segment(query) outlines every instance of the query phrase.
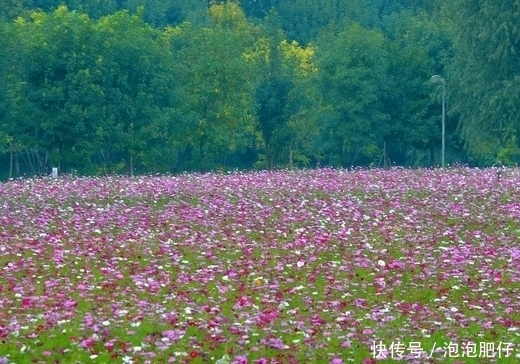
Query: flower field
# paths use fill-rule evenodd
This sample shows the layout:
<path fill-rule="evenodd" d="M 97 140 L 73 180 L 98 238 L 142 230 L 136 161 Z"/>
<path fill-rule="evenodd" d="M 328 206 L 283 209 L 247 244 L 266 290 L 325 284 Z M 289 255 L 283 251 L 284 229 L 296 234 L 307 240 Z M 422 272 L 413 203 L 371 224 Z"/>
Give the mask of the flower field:
<path fill-rule="evenodd" d="M 266 173 L 189 174 L 178 176 L 37 179 L 8 181 L 0 186 L 0 363 L 382 363 L 401 362 L 486 363 L 520 363 L 520 169 L 471 169 L 462 167 L 446 169 L 339 170 L 325 169 Z"/>

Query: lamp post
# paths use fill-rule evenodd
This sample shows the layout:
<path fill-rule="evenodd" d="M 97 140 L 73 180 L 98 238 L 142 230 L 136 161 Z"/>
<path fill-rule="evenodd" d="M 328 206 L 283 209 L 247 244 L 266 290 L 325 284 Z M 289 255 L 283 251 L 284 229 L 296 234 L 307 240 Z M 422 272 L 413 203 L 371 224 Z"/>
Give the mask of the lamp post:
<path fill-rule="evenodd" d="M 442 122 L 441 153 L 441 167 L 444 168 L 445 166 L 445 106 L 446 82 L 445 78 L 439 75 L 433 75 L 430 80 L 430 81 L 434 83 L 438 83 L 442 84 Z"/>

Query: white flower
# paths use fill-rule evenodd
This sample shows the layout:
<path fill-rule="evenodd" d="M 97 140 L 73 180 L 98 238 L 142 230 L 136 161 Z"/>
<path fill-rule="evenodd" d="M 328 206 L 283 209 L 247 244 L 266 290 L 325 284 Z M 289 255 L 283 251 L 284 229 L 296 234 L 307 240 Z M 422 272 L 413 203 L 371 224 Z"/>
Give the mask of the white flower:
<path fill-rule="evenodd" d="M 298 261 L 297 263 L 297 267 L 300 268 L 304 266 L 305 262 L 302 261 Z"/>
<path fill-rule="evenodd" d="M 377 264 L 379 265 L 377 266 L 383 267 L 387 266 L 386 265 L 385 261 L 381 260 L 378 260 Z"/>
<path fill-rule="evenodd" d="M 216 364 L 230 364 L 231 360 L 230 362 L 230 357 L 226 354 L 224 354 L 222 358 L 218 359 L 215 363 Z"/>

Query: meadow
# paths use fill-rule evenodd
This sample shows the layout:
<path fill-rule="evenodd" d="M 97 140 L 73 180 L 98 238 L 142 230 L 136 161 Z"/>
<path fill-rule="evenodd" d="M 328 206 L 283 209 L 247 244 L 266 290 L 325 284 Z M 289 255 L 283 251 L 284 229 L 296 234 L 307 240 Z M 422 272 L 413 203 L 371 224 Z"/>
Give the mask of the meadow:
<path fill-rule="evenodd" d="M 336 170 L 330 169 L 244 173 L 92 178 L 22 179 L 0 183 L 0 364 L 15 363 L 334 363 L 519 363 L 520 354 L 520 169 L 451 167 L 447 169 Z"/>

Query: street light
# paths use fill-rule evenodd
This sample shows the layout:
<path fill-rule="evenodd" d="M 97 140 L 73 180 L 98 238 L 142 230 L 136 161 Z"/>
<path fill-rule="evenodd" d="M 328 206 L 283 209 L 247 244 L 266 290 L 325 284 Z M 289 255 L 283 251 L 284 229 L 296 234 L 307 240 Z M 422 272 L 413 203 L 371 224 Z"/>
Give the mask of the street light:
<path fill-rule="evenodd" d="M 445 166 L 445 106 L 446 82 L 445 78 L 439 75 L 433 75 L 430 80 L 433 83 L 438 83 L 442 84 L 442 139 L 441 144 L 442 142 L 441 151 L 441 167 L 444 168 Z"/>

